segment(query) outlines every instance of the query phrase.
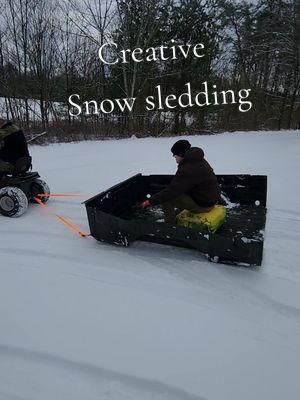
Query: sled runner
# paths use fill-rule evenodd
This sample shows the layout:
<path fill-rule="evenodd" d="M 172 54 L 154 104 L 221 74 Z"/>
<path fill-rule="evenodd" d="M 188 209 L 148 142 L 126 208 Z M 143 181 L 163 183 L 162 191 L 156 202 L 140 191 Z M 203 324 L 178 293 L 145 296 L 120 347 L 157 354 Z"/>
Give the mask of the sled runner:
<path fill-rule="evenodd" d="M 263 253 L 263 246 L 266 211 L 267 177 L 255 175 L 217 175 L 222 191 L 222 204 L 226 206 L 226 220 L 215 233 L 199 228 L 168 224 L 162 221 L 163 216 L 156 207 L 140 210 L 135 206 L 141 202 L 149 195 L 153 195 L 165 187 L 172 180 L 172 175 L 153 175 L 145 176 L 138 174 L 93 197 L 85 202 L 91 234 L 97 240 L 123 246 L 129 246 L 134 240 L 140 240 L 182 247 L 197 249 L 211 261 L 216 262 L 249 266 L 261 265 Z"/>

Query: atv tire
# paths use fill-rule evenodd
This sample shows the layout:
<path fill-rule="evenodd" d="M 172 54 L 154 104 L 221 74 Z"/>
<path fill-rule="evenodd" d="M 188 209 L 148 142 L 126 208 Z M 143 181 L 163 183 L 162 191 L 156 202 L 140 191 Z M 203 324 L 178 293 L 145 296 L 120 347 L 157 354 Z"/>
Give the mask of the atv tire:
<path fill-rule="evenodd" d="M 16 187 L 5 187 L 0 190 L 0 214 L 9 217 L 18 217 L 25 213 L 28 207 L 28 200 L 24 192 L 20 189 Z"/>
<path fill-rule="evenodd" d="M 32 184 L 33 191 L 34 195 L 33 197 L 37 196 L 39 198 L 41 202 L 46 203 L 49 199 L 49 197 L 40 197 L 36 195 L 41 194 L 46 195 L 50 195 L 50 189 L 48 185 L 44 180 L 40 179 L 35 179 Z M 33 199 L 31 199 L 31 202 L 35 203 L 37 202 Z"/>

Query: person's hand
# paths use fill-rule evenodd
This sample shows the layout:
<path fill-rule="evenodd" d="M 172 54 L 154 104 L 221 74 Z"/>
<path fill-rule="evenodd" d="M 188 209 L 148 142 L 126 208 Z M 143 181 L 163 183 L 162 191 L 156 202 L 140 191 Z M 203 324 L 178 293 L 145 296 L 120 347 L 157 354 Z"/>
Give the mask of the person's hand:
<path fill-rule="evenodd" d="M 144 209 L 148 207 L 149 205 L 150 207 L 150 203 L 149 200 L 146 200 L 140 204 L 139 205 L 138 207 L 142 209 Z"/>

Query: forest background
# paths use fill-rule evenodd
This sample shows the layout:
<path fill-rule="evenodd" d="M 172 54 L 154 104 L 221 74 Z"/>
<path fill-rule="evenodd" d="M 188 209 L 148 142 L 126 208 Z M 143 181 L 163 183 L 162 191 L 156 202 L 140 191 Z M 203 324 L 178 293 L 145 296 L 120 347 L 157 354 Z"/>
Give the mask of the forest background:
<path fill-rule="evenodd" d="M 263 0 L 251 1 L 211 0 L 0 0 L 1 13 L 0 21 L 0 113 L 4 118 L 13 119 L 29 133 L 48 131 L 41 141 L 56 142 L 115 137 L 119 138 L 133 136 L 163 136 L 189 134 L 210 134 L 224 131 L 300 129 L 300 0 Z M 227 105 L 146 111 L 143 100 L 152 93 L 159 84 L 166 93 L 182 94 L 188 81 L 198 89 L 204 81 L 217 85 L 219 90 L 251 88 L 252 109 L 246 113 L 238 112 L 238 105 Z M 157 62 L 134 62 L 106 65 L 99 61 L 98 48 L 108 42 L 115 42 L 120 50 L 174 45 L 173 39 L 177 45 L 204 43 L 206 57 L 200 61 L 193 57 Z M 115 98 L 138 97 L 133 112 L 71 117 L 68 99 L 71 93 L 80 93 L 82 100 Z"/>

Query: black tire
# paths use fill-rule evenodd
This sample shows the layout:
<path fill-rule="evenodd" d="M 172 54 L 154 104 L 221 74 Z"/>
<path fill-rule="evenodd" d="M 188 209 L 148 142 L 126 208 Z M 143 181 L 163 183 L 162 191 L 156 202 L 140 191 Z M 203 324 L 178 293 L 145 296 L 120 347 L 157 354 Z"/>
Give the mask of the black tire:
<path fill-rule="evenodd" d="M 28 200 L 24 192 L 20 189 L 16 187 L 5 187 L 0 190 L 0 213 L 5 216 L 10 217 L 18 217 L 25 213 L 28 207 Z"/>
<path fill-rule="evenodd" d="M 32 184 L 32 188 L 33 196 L 35 196 L 38 194 L 50 195 L 50 189 L 48 185 L 44 180 L 38 178 L 34 180 Z M 37 197 L 44 203 L 46 203 L 49 199 L 49 197 Z M 33 199 L 31 199 L 31 202 L 35 203 L 37 202 Z"/>

